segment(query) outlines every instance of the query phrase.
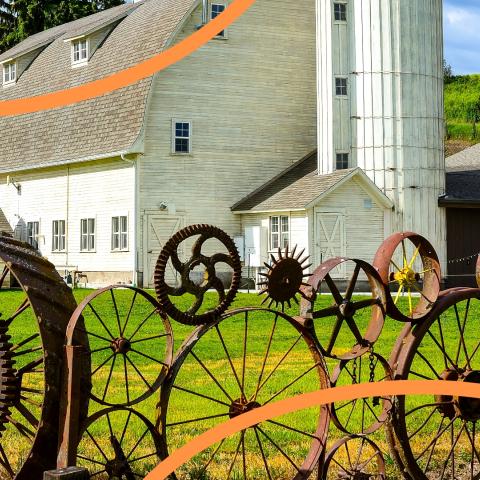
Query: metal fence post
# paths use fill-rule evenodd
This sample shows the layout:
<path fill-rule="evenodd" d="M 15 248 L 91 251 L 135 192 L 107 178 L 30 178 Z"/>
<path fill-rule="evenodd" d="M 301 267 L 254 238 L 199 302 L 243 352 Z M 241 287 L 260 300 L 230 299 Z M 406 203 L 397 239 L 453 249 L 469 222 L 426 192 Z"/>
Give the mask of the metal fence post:
<path fill-rule="evenodd" d="M 78 467 L 69 467 L 56 470 L 46 471 L 43 475 L 43 480 L 89 480 L 89 473 L 87 469 Z"/>

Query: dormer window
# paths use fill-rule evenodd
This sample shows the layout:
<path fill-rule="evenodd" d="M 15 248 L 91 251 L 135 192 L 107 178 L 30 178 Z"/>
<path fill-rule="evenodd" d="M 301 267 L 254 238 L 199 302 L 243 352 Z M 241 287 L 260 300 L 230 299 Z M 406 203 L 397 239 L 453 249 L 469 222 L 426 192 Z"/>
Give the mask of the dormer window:
<path fill-rule="evenodd" d="M 212 3 L 211 6 L 211 20 L 215 19 L 217 16 L 224 12 L 226 6 L 223 4 Z M 217 38 L 226 38 L 226 34 L 225 29 L 217 34 Z"/>
<path fill-rule="evenodd" d="M 11 61 L 9 62 L 4 64 L 3 67 L 3 85 L 10 85 L 15 83 L 17 78 L 17 72 L 16 63 L 15 61 Z"/>
<path fill-rule="evenodd" d="M 72 40 L 72 66 L 78 66 L 86 64 L 88 61 L 88 40 L 85 38 L 80 38 L 82 39 Z"/>

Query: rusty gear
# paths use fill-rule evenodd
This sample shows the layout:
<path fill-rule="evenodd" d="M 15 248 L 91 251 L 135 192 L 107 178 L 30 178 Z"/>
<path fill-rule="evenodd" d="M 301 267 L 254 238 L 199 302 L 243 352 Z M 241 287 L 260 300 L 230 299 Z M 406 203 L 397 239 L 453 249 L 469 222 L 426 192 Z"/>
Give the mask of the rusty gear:
<path fill-rule="evenodd" d="M 241 264 L 237 249 L 232 239 L 222 230 L 213 226 L 200 224 L 187 227 L 179 231 L 166 243 L 159 256 L 155 269 L 154 280 L 156 293 L 160 304 L 164 312 L 181 323 L 189 325 L 199 325 L 208 323 L 213 321 L 227 309 L 233 301 L 238 290 L 241 276 Z M 204 242 L 212 238 L 218 240 L 226 247 L 228 253 L 217 253 L 209 257 L 202 254 L 201 250 Z M 230 266 L 233 271 L 230 287 L 226 293 L 222 281 L 218 278 L 215 267 L 217 263 L 224 263 Z M 205 293 L 212 288 L 216 290 L 219 296 L 219 301 L 216 307 L 201 314 L 197 314 L 203 303 Z M 184 263 L 180 261 L 178 254 L 178 248 L 181 243 L 194 236 L 199 236 L 192 248 L 192 254 L 189 260 Z M 185 312 L 176 307 L 170 300 L 169 296 L 181 296 L 187 293 L 192 294 L 195 298 L 194 304 Z M 168 284 L 166 278 L 167 265 L 169 261 L 180 275 L 180 287 L 173 287 Z M 202 283 L 198 285 L 190 279 L 190 274 L 197 266 L 204 266 L 205 272 Z"/>
<path fill-rule="evenodd" d="M 77 305 L 71 291 L 63 281 L 52 264 L 42 257 L 28 245 L 8 237 L 0 236 L 0 259 L 6 265 L 0 275 L 0 288 L 8 276 L 16 281 L 24 292 L 24 301 L 12 316 L 7 316 L 3 310 L 0 320 L 0 422 L 1 427 L 0 442 L 1 447 L 6 428 L 18 430 L 18 419 L 20 415 L 24 426 L 23 431 L 28 433 L 28 439 L 25 446 L 30 450 L 22 453 L 18 463 L 14 464 L 4 457 L 0 458 L 0 468 L 7 478 L 14 478 L 18 480 L 27 480 L 38 478 L 39 472 L 55 468 L 59 433 L 59 412 L 58 407 L 61 388 L 61 375 L 65 332 L 69 317 Z M 41 386 L 36 395 L 44 397 L 33 415 L 24 397 L 29 395 L 29 389 L 22 386 L 22 378 L 38 368 L 41 375 Z M 27 321 L 28 317 L 22 315 L 27 310 L 35 322 L 37 334 L 19 342 L 10 338 L 16 330 L 10 326 L 16 322 Z M 82 386 L 81 394 L 78 399 L 82 414 L 86 414 L 88 398 L 83 389 L 88 382 L 88 371 L 82 371 L 79 381 Z M 37 358 L 31 361 L 28 354 L 38 350 Z M 29 342 L 35 340 L 35 348 L 31 348 Z M 17 415 L 16 426 L 10 420 Z M 78 336 L 77 340 L 80 344 L 84 338 Z"/>
<path fill-rule="evenodd" d="M 271 255 L 271 264 L 265 263 L 265 267 L 269 270 L 265 273 L 259 273 L 266 278 L 264 282 L 258 284 L 263 287 L 259 294 L 261 295 L 266 293 L 267 295 L 262 304 L 270 300 L 269 307 L 275 304 L 275 306 L 288 304 L 291 308 L 291 300 L 294 300 L 298 305 L 297 294 L 304 296 L 304 294 L 301 290 L 302 286 L 308 286 L 304 279 L 310 277 L 304 272 L 313 264 L 307 264 L 308 256 L 302 257 L 304 250 L 295 256 L 297 246 L 295 246 L 290 254 L 287 246 L 283 254 L 280 248 L 278 250 L 278 259 Z"/>

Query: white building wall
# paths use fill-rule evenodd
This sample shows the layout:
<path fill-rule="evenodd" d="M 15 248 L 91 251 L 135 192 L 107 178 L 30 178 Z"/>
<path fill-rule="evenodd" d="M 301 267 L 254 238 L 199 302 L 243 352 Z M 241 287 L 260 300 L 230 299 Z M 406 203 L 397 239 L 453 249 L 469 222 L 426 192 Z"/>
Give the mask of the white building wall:
<path fill-rule="evenodd" d="M 348 3 L 347 22 L 349 41 L 349 94 L 350 112 L 343 112 L 344 119 L 336 119 L 335 101 L 319 97 L 319 109 L 324 108 L 325 112 L 319 115 L 319 142 L 320 154 L 319 169 L 321 173 L 329 173 L 335 169 L 335 148 L 346 136 L 350 136 L 351 166 L 360 166 L 396 205 L 391 231 L 413 230 L 427 237 L 435 246 L 443 263 L 446 259 L 446 232 L 444 212 L 438 208 L 438 196 L 444 193 L 445 181 L 443 142 L 443 57 L 442 0 L 344 0 Z M 317 7 L 320 25 L 329 26 L 332 33 L 329 40 L 325 31 L 318 31 L 318 57 L 324 59 L 319 65 L 319 91 L 327 93 L 335 68 L 334 58 L 348 53 L 340 53 L 334 44 L 343 46 L 344 42 L 334 25 L 332 1 L 318 0 Z M 332 131 L 325 124 L 333 115 Z"/>
<path fill-rule="evenodd" d="M 316 146 L 315 17 L 315 3 L 308 0 L 287 3 L 283 0 L 258 0 L 246 13 L 227 29 L 227 39 L 215 39 L 183 60 L 156 75 L 146 118 L 145 141 L 145 154 L 139 162 L 141 215 L 157 210 L 168 223 L 168 216 L 183 216 L 183 224 L 200 223 L 216 224 L 233 236 L 241 233 L 240 218 L 231 212 L 231 206 L 299 159 L 314 150 Z M 192 152 L 188 155 L 172 155 L 172 119 L 192 121 Z M 201 20 L 199 7 L 185 26 L 177 41 L 193 33 Z M 162 202 L 168 205 L 168 210 L 159 211 Z"/>
<path fill-rule="evenodd" d="M 63 274 L 65 268 L 87 272 L 89 282 L 96 283 L 133 281 L 134 259 L 134 167 L 118 158 L 107 161 L 38 170 L 34 172 L 16 173 L 10 177 L 22 187 L 20 196 L 13 184 L 7 185 L 7 176 L 0 176 L 0 205 L 7 219 L 13 228 L 17 228 L 17 235 L 22 235 L 25 240 L 27 222 L 36 221 L 40 222 L 38 244 L 40 250 Z M 129 217 L 129 251 L 111 252 L 111 217 L 124 214 Z M 95 252 L 80 252 L 80 222 L 81 218 L 96 218 Z M 52 252 L 52 224 L 53 220 L 66 220 L 67 230 L 67 248 L 65 252 Z"/>

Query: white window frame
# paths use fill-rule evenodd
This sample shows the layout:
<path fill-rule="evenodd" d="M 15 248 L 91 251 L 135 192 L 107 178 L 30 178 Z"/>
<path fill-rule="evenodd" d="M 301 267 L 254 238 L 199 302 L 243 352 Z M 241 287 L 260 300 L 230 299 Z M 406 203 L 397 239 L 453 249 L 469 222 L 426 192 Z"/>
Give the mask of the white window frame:
<path fill-rule="evenodd" d="M 271 215 L 269 218 L 269 251 L 271 252 L 278 251 L 278 246 L 283 250 L 289 245 L 290 241 L 290 217 L 287 215 L 280 215 Z M 272 224 L 273 226 L 274 219 L 276 219 L 278 223 L 278 230 L 273 232 Z M 284 221 L 286 221 L 286 230 L 284 227 Z M 277 237 L 277 242 L 274 242 L 274 237 Z M 287 241 L 282 241 L 282 239 Z"/>
<path fill-rule="evenodd" d="M 96 217 L 87 217 L 80 220 L 80 252 L 90 253 L 96 251 Z M 86 248 L 83 248 L 83 239 L 86 238 Z M 85 221 L 87 227 L 85 233 L 83 227 Z M 93 222 L 93 232 L 90 228 L 92 220 Z"/>
<path fill-rule="evenodd" d="M 89 39 L 85 37 L 74 39 L 71 40 L 71 59 L 72 67 L 79 67 L 88 64 L 90 48 L 90 44 Z M 85 48 L 80 48 L 80 52 L 85 51 L 85 57 L 82 57 L 77 60 L 75 58 L 75 52 L 76 46 L 81 44 L 85 42 Z"/>
<path fill-rule="evenodd" d="M 2 75 L 2 82 L 3 86 L 10 86 L 15 84 L 17 80 L 17 78 L 18 66 L 16 61 L 8 61 L 3 64 Z M 8 80 L 7 77 L 7 71 L 8 73 Z"/>
<path fill-rule="evenodd" d="M 335 170 L 345 170 L 350 168 L 350 164 L 351 160 L 350 152 L 346 151 L 336 151 L 335 158 Z M 347 166 L 343 168 L 338 168 L 338 156 L 341 155 L 346 155 L 347 157 Z"/>
<path fill-rule="evenodd" d="M 215 2 L 210 4 L 210 20 L 212 20 L 221 13 L 226 9 L 228 5 L 226 3 L 220 2 Z M 218 39 L 222 39 L 224 40 L 228 38 L 227 33 L 227 29 L 224 29 L 223 31 L 218 34 L 213 38 Z M 223 11 L 219 13 L 215 11 L 216 15 L 214 17 L 214 6 L 217 7 L 223 7 Z"/>
<path fill-rule="evenodd" d="M 52 220 L 52 252 L 66 252 L 66 220 Z M 63 229 L 60 228 L 61 225 L 63 225 Z"/>
<path fill-rule="evenodd" d="M 172 146 L 171 144 L 172 150 L 172 155 L 190 155 L 192 152 L 192 122 L 188 120 L 174 119 L 172 121 Z M 189 124 L 189 137 L 183 137 L 179 136 L 177 137 L 176 132 L 176 123 Z M 176 151 L 176 139 L 188 139 L 188 151 L 184 152 Z"/>
<path fill-rule="evenodd" d="M 128 215 L 116 215 L 111 218 L 111 251 L 114 252 L 128 251 L 129 247 L 129 220 Z M 125 229 L 122 229 L 122 219 L 125 219 Z M 118 230 L 115 230 L 115 219 L 117 223 Z"/>
<path fill-rule="evenodd" d="M 347 4 L 346 2 L 338 1 L 334 1 L 333 4 L 333 10 L 332 8 L 333 14 L 333 19 L 335 23 L 339 23 L 343 24 L 347 23 L 348 19 L 348 13 Z M 345 18 L 344 20 L 335 18 L 335 9 L 336 5 L 343 5 L 345 8 Z"/>
<path fill-rule="evenodd" d="M 27 222 L 26 232 L 27 236 L 27 243 L 34 247 L 36 249 L 38 249 L 38 239 L 40 232 L 40 221 L 38 220 L 34 220 L 36 221 L 31 221 Z M 31 228 L 30 226 L 32 226 L 32 230 Z"/>
<path fill-rule="evenodd" d="M 349 86 L 348 77 L 344 76 L 335 76 L 334 82 L 335 94 L 338 97 L 347 98 L 348 96 L 349 90 Z M 342 86 L 337 87 L 337 81 L 341 81 L 339 80 L 345 81 L 345 85 L 340 85 Z M 341 89 L 345 88 L 346 93 L 339 93 L 337 92 L 337 88 L 341 88 Z"/>

